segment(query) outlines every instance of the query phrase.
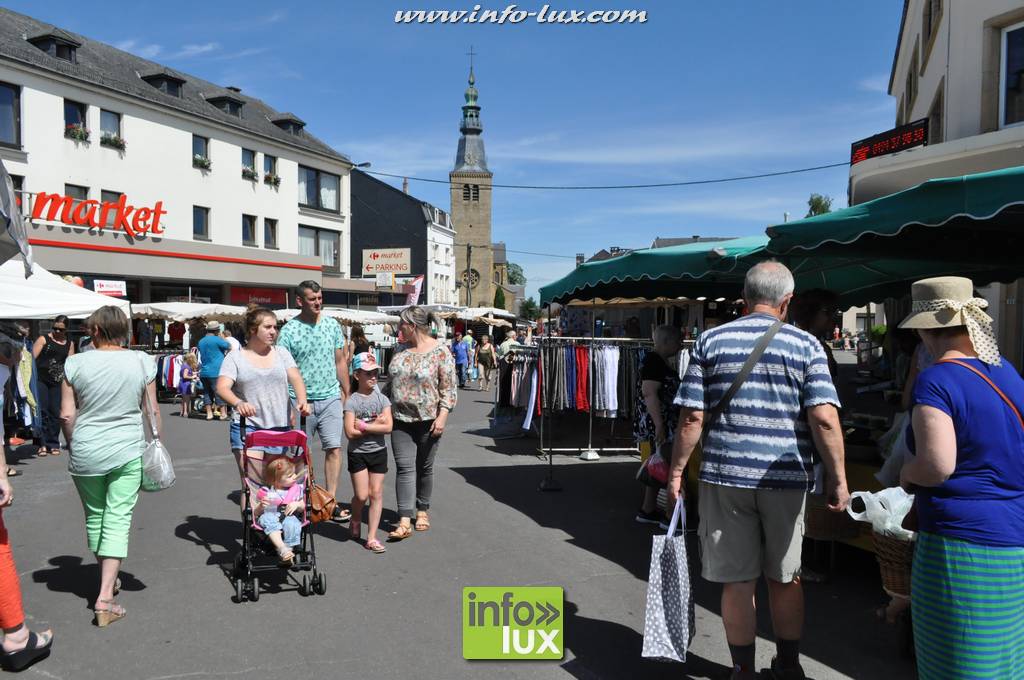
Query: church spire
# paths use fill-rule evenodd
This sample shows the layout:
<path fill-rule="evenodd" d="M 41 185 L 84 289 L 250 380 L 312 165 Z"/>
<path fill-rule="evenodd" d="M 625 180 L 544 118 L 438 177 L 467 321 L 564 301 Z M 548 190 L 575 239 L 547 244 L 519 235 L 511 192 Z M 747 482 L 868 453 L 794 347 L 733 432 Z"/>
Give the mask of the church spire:
<path fill-rule="evenodd" d="M 462 107 L 462 119 L 460 125 L 460 131 L 462 135 L 459 142 L 454 171 L 489 173 L 486 163 L 486 157 L 483 140 L 481 134 L 483 130 L 480 114 L 481 109 L 478 103 L 479 92 L 475 85 L 475 78 L 473 58 L 476 54 L 471 46 L 468 56 L 470 56 L 470 67 L 467 88 L 464 95 L 465 103 Z"/>

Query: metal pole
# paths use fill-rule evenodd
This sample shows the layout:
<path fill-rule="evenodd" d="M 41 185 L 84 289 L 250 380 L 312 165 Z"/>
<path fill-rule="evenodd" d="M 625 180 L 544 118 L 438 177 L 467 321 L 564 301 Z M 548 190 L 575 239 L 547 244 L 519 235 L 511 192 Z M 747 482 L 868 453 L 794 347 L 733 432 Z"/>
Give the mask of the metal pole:
<path fill-rule="evenodd" d="M 551 451 L 546 452 L 549 461 L 548 470 L 548 474 L 546 478 L 542 480 L 539 486 L 539 491 L 561 491 L 564 487 L 554 478 L 553 455 Z M 543 408 L 542 403 L 540 432 L 541 452 L 545 454 L 544 441 L 544 424 L 545 420 L 548 416 L 548 409 Z M 547 313 L 548 319 L 546 333 L 549 343 L 551 338 L 551 311 L 549 302 L 547 306 Z M 538 362 L 543 361 L 545 346 L 541 341 L 538 354 Z M 544 390 L 544 394 L 548 394 L 548 390 Z M 549 394 L 549 406 L 551 400 Z"/>
<path fill-rule="evenodd" d="M 592 340 L 590 350 L 588 353 L 588 387 L 590 403 L 590 407 L 588 413 L 588 440 L 587 449 L 580 453 L 579 458 L 583 460 L 598 460 L 600 457 L 597 451 L 593 448 L 592 442 L 594 409 L 594 375 L 593 369 L 594 363 L 594 354 L 596 347 L 596 336 L 597 332 L 596 317 L 596 296 L 593 300 L 592 313 Z"/>

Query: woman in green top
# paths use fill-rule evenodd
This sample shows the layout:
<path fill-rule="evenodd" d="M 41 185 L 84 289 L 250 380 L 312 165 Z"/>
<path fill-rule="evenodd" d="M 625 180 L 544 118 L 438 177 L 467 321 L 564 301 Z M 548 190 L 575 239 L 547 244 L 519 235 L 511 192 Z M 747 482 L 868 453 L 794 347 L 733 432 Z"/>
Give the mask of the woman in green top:
<path fill-rule="evenodd" d="M 475 352 L 475 363 L 481 371 L 481 389 L 484 391 L 489 391 L 491 382 L 491 377 L 494 370 L 497 366 L 497 358 L 495 346 L 491 343 L 489 335 L 482 335 Z"/>
<path fill-rule="evenodd" d="M 65 364 L 61 416 L 63 430 L 70 449 L 69 469 L 83 505 L 89 547 L 100 564 L 100 588 L 93 607 L 97 626 L 105 626 L 124 617 L 126 610 L 113 600 L 118 591 L 117 576 L 122 560 L 127 556 L 128 534 L 142 479 L 142 454 L 146 446 L 143 424 L 143 396 L 146 392 L 159 431 L 161 422 L 155 392 L 156 363 L 144 353 L 125 350 L 121 345 L 128 339 L 129 321 L 117 306 L 105 306 L 94 313 L 85 323 L 96 350 L 74 355 Z"/>

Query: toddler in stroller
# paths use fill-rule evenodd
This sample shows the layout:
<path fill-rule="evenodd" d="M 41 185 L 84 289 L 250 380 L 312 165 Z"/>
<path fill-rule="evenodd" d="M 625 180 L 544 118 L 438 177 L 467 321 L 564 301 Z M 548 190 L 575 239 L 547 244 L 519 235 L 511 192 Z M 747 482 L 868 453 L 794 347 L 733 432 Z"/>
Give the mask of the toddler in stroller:
<path fill-rule="evenodd" d="M 266 485 L 259 488 L 256 495 L 257 501 L 254 513 L 257 522 L 277 551 L 283 566 L 292 566 L 294 554 L 290 547 L 300 545 L 302 523 L 296 515 L 304 506 L 304 486 L 299 480 L 295 464 L 286 458 L 278 457 L 264 467 L 264 481 Z"/>

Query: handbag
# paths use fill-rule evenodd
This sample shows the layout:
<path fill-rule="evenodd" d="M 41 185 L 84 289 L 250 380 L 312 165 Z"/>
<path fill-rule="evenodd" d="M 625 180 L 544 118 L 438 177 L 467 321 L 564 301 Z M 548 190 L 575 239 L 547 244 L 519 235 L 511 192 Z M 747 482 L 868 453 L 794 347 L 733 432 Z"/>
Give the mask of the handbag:
<path fill-rule="evenodd" d="M 144 384 L 143 393 L 143 407 L 150 425 L 151 436 L 142 455 L 142 490 L 152 492 L 158 491 L 171 487 L 175 482 L 175 475 L 169 453 L 160 439 L 152 405 L 149 400 L 148 385 Z M 145 383 L 146 368 L 142 354 L 138 353 L 141 368 Z"/>
<path fill-rule="evenodd" d="M 661 488 L 667 484 L 669 475 L 669 464 L 662 452 L 663 448 L 667 448 L 669 452 L 669 459 L 671 456 L 671 442 L 664 442 L 647 459 L 641 466 L 636 476 L 637 480 L 644 485 Z"/>
<path fill-rule="evenodd" d="M 955 364 L 967 369 L 978 376 L 988 384 L 1009 407 L 1015 414 L 1020 425 L 1024 430 L 1024 417 L 1016 406 L 1002 390 L 989 378 L 980 371 L 967 363 L 956 359 L 940 359 L 934 363 L 946 363 Z M 902 523 L 902 528 L 911 531 L 917 532 L 919 529 L 919 520 L 917 512 L 917 500 L 915 496 L 914 502 L 904 519 Z"/>
<path fill-rule="evenodd" d="M 647 594 L 642 657 L 663 661 L 685 662 L 687 650 L 695 635 L 695 607 L 691 589 L 685 533 L 685 516 L 684 503 L 681 498 L 676 504 L 666 536 L 653 536 L 652 552 Z M 682 523 L 683 533 L 676 537 L 676 529 Z"/>
<path fill-rule="evenodd" d="M 310 509 L 309 518 L 312 523 L 318 523 L 327 521 L 331 519 L 338 502 L 333 495 L 328 492 L 326 488 L 316 483 L 314 477 L 313 468 L 309 465 L 310 485 L 310 490 L 309 495 L 311 508 Z"/>

